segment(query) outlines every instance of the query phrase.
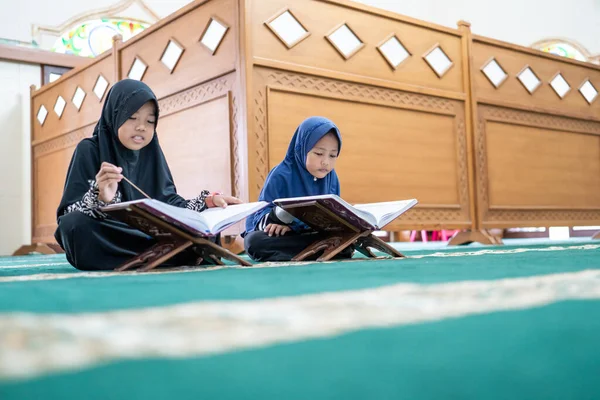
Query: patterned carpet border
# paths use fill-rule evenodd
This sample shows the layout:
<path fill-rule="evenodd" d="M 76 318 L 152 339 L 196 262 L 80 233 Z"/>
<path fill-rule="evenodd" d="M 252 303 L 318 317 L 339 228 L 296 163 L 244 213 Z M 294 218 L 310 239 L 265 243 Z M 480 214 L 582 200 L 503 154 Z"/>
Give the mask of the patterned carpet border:
<path fill-rule="evenodd" d="M 269 262 L 256 264 L 251 267 L 243 267 L 232 265 L 196 268 L 184 267 L 160 270 L 144 273 L 134 271 L 130 272 L 115 273 L 111 271 L 99 272 L 82 272 L 62 273 L 48 273 L 48 272 L 36 274 L 0 277 L 0 283 L 51 280 L 79 278 L 99 278 L 132 275 L 150 274 L 181 273 L 210 271 L 228 268 L 273 268 L 295 266 L 305 266 L 317 263 L 315 262 Z M 579 250 L 586 251 L 600 249 L 600 244 L 585 244 L 583 245 L 559 246 L 552 246 L 540 248 L 493 249 L 487 249 L 472 251 L 435 252 L 430 254 L 412 255 L 406 257 L 406 259 L 438 258 L 455 257 L 469 257 L 489 255 L 500 255 L 515 254 L 531 252 L 550 252 L 574 250 Z M 11 270 L 23 268 L 29 269 L 52 266 L 62 266 L 69 265 L 64 263 L 41 263 L 29 265 L 0 265 L 0 275 L 2 270 Z M 374 259 L 371 261 L 383 262 L 403 259 L 396 259 L 383 258 L 379 259 Z M 368 260 L 363 258 L 357 258 L 343 262 L 364 262 Z M 341 261 L 329 261 L 328 263 L 337 263 Z"/>

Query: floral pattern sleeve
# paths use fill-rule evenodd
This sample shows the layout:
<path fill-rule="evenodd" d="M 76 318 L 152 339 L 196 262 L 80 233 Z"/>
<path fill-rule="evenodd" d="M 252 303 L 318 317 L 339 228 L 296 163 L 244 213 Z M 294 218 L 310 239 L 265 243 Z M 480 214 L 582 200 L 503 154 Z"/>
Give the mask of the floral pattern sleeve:
<path fill-rule="evenodd" d="M 96 180 L 89 180 L 90 187 L 89 190 L 84 194 L 81 200 L 66 207 L 63 216 L 71 212 L 80 212 L 95 219 L 106 219 L 107 215 L 99 210 L 99 208 L 111 204 L 120 203 L 122 196 L 120 191 L 118 191 L 112 201 L 108 203 L 104 202 L 99 199 L 99 189 Z"/>
<path fill-rule="evenodd" d="M 186 207 L 187 208 L 195 211 L 200 212 L 206 209 L 207 207 L 206 203 L 206 199 L 210 194 L 211 193 L 207 190 L 203 190 L 200 194 L 200 195 L 190 200 L 187 200 Z"/>

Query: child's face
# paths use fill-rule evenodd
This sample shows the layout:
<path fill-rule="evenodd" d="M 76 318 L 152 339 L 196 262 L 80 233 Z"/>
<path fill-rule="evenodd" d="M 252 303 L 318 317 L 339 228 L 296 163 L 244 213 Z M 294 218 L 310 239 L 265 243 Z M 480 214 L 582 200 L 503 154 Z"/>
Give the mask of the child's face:
<path fill-rule="evenodd" d="M 315 177 L 321 179 L 325 177 L 329 172 L 335 168 L 335 164 L 337 160 L 339 149 L 339 145 L 336 136 L 332 133 L 328 133 L 319 140 L 309 152 L 306 159 L 306 167 L 310 174 Z"/>
<path fill-rule="evenodd" d="M 139 150 L 149 144 L 153 138 L 156 122 L 155 108 L 153 102 L 147 102 L 124 123 L 118 130 L 118 137 L 123 146 L 131 150 Z"/>

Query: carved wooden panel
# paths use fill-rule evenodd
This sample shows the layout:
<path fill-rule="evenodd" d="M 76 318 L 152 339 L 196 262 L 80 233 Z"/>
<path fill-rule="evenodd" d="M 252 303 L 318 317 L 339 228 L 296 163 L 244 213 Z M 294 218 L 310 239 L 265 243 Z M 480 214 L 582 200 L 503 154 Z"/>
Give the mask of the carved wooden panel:
<path fill-rule="evenodd" d="M 477 192 L 480 217 L 485 227 L 570 225 L 594 225 L 600 220 L 600 123 L 490 106 L 479 106 L 478 128 L 475 137 L 476 164 L 478 181 Z"/>
<path fill-rule="evenodd" d="M 312 115 L 322 115 L 330 118 L 340 126 L 344 140 L 343 150 L 336 169 L 340 176 L 344 198 L 354 202 L 380 201 L 416 197 L 422 202 L 421 207 L 413 210 L 406 217 L 389 227 L 395 229 L 410 220 L 412 224 L 417 220 L 431 226 L 452 223 L 456 226 L 469 226 L 469 193 L 464 106 L 462 102 L 288 72 L 256 68 L 254 75 L 254 125 L 251 137 L 254 163 L 251 167 L 251 199 L 257 198 L 269 170 L 282 159 L 295 129 L 303 119 Z"/>
<path fill-rule="evenodd" d="M 473 59 L 475 88 L 478 98 L 493 102 L 511 103 L 519 107 L 534 107 L 551 110 L 555 113 L 561 115 L 573 114 L 600 120 L 600 99 L 596 99 L 590 106 L 578 90 L 582 83 L 589 79 L 600 92 L 600 68 L 591 64 L 587 66 L 582 63 L 578 64 L 565 59 L 549 56 L 542 53 L 535 55 L 528 52 L 519 51 L 519 46 L 503 47 L 475 40 L 473 44 Z M 497 90 L 480 70 L 492 57 L 498 62 L 509 76 Z M 528 93 L 516 76 L 525 66 L 529 66 L 542 82 L 538 89 L 532 94 Z M 569 92 L 561 99 L 551 87 L 550 82 L 559 71 L 571 88 Z"/>
<path fill-rule="evenodd" d="M 121 71 L 125 79 L 135 57 L 140 57 L 148 66 L 143 78 L 144 82 L 148 84 L 159 98 L 163 97 L 202 83 L 215 77 L 235 70 L 236 50 L 236 37 L 238 30 L 236 23 L 237 0 L 220 0 L 218 1 L 207 1 L 171 22 L 137 40 L 133 39 L 125 43 L 121 52 Z M 199 40 L 210 20 L 214 15 L 230 27 L 214 55 L 203 46 Z M 185 49 L 172 74 L 160 59 L 170 39 L 174 39 Z"/>
<path fill-rule="evenodd" d="M 342 152 L 336 163 L 336 167 L 346 200 L 355 203 L 386 201 L 416 197 L 423 204 L 442 204 L 459 206 L 457 144 L 454 117 L 450 116 L 374 105 L 351 101 L 335 100 L 271 89 L 268 98 L 269 141 L 268 156 L 270 170 L 284 158 L 290 140 L 297 126 L 306 118 L 313 115 L 321 115 L 334 121 L 341 130 L 343 142 Z"/>
<path fill-rule="evenodd" d="M 235 74 L 232 73 L 159 100 L 161 115 L 158 127 L 158 134 L 176 181 L 178 190 L 189 197 L 196 196 L 202 188 L 239 193 L 241 189 L 239 175 L 246 158 L 238 145 L 241 133 L 237 129 L 240 116 L 237 110 L 237 103 L 235 92 Z M 55 214 L 62 192 L 69 162 L 76 145 L 84 138 L 93 135 L 94 123 L 33 146 L 34 194 L 34 241 L 55 241 L 52 237 L 55 227 Z"/>
<path fill-rule="evenodd" d="M 560 115 L 539 113 L 503 107 L 489 107 L 483 106 L 480 109 L 486 119 L 496 121 L 505 121 L 517 125 L 522 125 L 563 131 L 584 133 L 600 135 L 600 123 L 595 121 L 565 117 Z"/>
<path fill-rule="evenodd" d="M 105 57 L 86 68 L 77 71 L 74 75 L 62 78 L 56 82 L 43 88 L 38 92 L 34 93 L 33 104 L 33 112 L 35 116 L 42 103 L 49 112 L 43 126 L 34 118 L 32 125 L 32 141 L 47 140 L 73 131 L 98 120 L 101 113 L 103 100 L 99 99 L 92 91 L 99 75 L 103 75 L 111 85 L 113 81 L 112 76 L 113 72 L 112 57 Z M 77 87 L 81 87 L 86 94 L 79 112 L 72 101 Z M 62 96 L 67 101 L 63 114 L 60 120 L 54 111 L 54 106 L 58 96 Z"/>
<path fill-rule="evenodd" d="M 231 73 L 197 86 L 192 87 L 186 90 L 160 99 L 159 101 L 160 117 L 181 111 L 200 104 L 217 97 L 220 97 L 232 90 L 235 82 L 235 74 Z"/>
<path fill-rule="evenodd" d="M 231 174 L 231 159 L 229 113 L 229 97 L 227 93 L 214 99 L 177 113 L 173 113 L 159 120 L 163 130 L 160 136 L 161 145 L 170 167 L 179 194 L 186 198 L 192 198 L 200 194 L 203 189 L 231 193 L 232 189 Z M 197 123 L 202 120 L 202 124 Z"/>
<path fill-rule="evenodd" d="M 33 208 L 34 228 L 45 227 L 46 231 L 41 233 L 34 229 L 34 236 L 48 236 L 53 234 L 56 223 L 56 211 L 60 202 L 66 177 L 66 172 L 76 145 L 72 145 L 53 152 L 48 152 L 36 158 L 33 164 L 34 171 L 34 195 L 35 193 Z"/>
<path fill-rule="evenodd" d="M 244 139 L 245 132 L 239 131 L 240 119 L 245 117 L 238 113 L 238 90 L 235 73 L 231 73 L 221 77 L 160 100 L 159 105 L 161 117 L 169 115 L 203 103 L 209 100 L 229 94 L 229 114 L 227 119 L 214 121 L 221 127 L 226 127 L 230 130 L 232 177 L 231 191 L 236 196 L 240 196 L 244 191 L 242 186 L 246 184 L 242 179 L 245 162 L 247 158 L 245 150 L 240 144 Z M 199 125 L 197 129 L 201 131 L 205 128 L 206 122 L 197 117 L 192 117 L 197 125 Z M 202 121 L 200 125 L 198 121 Z"/>
<path fill-rule="evenodd" d="M 369 77 L 418 86 L 441 89 L 463 93 L 461 42 L 460 33 L 456 30 L 446 28 L 438 30 L 430 28 L 433 24 L 419 23 L 415 21 L 408 23 L 392 13 L 360 11 L 360 4 L 344 6 L 325 1 L 307 0 L 262 0 L 251 3 L 253 23 L 251 26 L 252 50 L 256 60 L 273 60 L 295 65 L 318 68 L 341 74 Z M 289 49 L 264 23 L 280 13 L 286 7 L 311 35 Z M 332 31 L 344 23 L 351 28 L 352 32 L 364 43 L 364 47 L 346 60 L 329 42 L 326 38 Z M 395 69 L 390 66 L 383 55 L 375 49 L 392 34 L 396 35 L 411 56 Z M 453 68 L 440 79 L 422 58 L 436 43 L 440 45 L 454 64 Z"/>
<path fill-rule="evenodd" d="M 83 138 L 91 137 L 96 124 L 92 124 L 63 135 L 62 135 L 44 142 L 38 145 L 33 146 L 33 152 L 34 160 L 49 153 L 57 151 L 62 151 L 68 148 L 72 148 L 73 151 L 75 147 Z"/>

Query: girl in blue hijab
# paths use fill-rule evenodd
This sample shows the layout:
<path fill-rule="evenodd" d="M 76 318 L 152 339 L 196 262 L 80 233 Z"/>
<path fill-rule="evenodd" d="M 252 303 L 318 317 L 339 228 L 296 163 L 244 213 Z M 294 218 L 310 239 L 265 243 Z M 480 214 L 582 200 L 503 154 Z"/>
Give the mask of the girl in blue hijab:
<path fill-rule="evenodd" d="M 289 146 L 284 160 L 270 171 L 258 200 L 271 202 L 279 198 L 332 194 L 340 195 L 340 187 L 338 178 L 334 168 L 341 149 L 342 141 L 340 131 L 332 121 L 322 117 L 310 117 L 302 122 L 296 130 Z M 244 235 L 245 250 L 254 261 L 288 261 L 315 241 L 321 238 L 310 231 L 310 228 L 283 210 L 272 204 L 249 217 L 246 222 L 246 231 Z M 352 257 L 352 248 L 341 253 L 341 257 Z"/>

